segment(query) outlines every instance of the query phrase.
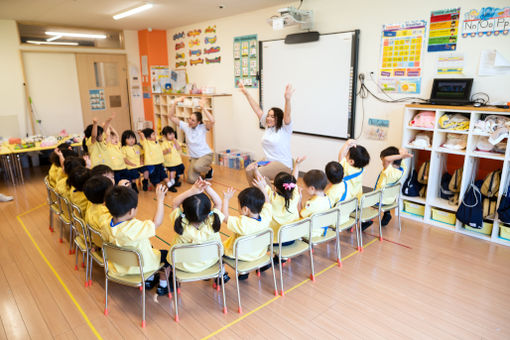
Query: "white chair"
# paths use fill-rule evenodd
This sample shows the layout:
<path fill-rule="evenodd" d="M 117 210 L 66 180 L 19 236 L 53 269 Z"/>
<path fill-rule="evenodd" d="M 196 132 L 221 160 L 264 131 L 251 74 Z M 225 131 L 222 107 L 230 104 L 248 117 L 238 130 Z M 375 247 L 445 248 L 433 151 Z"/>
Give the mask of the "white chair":
<path fill-rule="evenodd" d="M 57 195 L 54 189 L 50 185 L 48 180 L 48 176 L 47 175 L 44 179 L 44 183 L 46 187 L 47 195 L 47 200 L 49 208 L 49 230 L 53 232 L 54 231 L 53 222 L 53 215 L 59 216 L 60 212 Z"/>
<path fill-rule="evenodd" d="M 393 185 L 386 187 L 382 189 L 382 201 L 381 212 L 384 213 L 393 209 L 397 209 L 399 230 L 401 231 L 400 210 L 400 205 L 399 207 L 401 188 L 401 182 Z"/>
<path fill-rule="evenodd" d="M 81 217 L 81 210 L 76 204 L 71 204 L 72 210 L 71 210 L 73 222 L 72 227 L 74 230 L 74 238 L 72 241 L 74 245 L 82 254 L 82 267 L 85 267 L 85 287 L 89 286 L 88 285 L 88 277 L 89 261 L 88 248 L 87 241 L 88 237 L 86 228 L 85 223 Z M 78 254 L 76 251 L 75 262 L 75 270 L 78 270 Z"/>
<path fill-rule="evenodd" d="M 272 250 L 279 260 L 281 290 L 280 295 L 283 296 L 285 295 L 283 280 L 282 259 L 289 259 L 302 254 L 308 250 L 309 251 L 311 271 L 310 279 L 313 281 L 315 277 L 314 273 L 312 249 L 311 245 L 301 240 L 302 238 L 307 237 L 311 240 L 311 222 L 310 217 L 299 221 L 281 226 L 278 233 L 278 247 Z M 283 244 L 291 241 L 295 241 L 291 244 L 284 247 Z"/>
<path fill-rule="evenodd" d="M 313 247 L 322 243 L 334 240 L 336 241 L 335 245 L 337 257 L 337 262 L 339 266 L 341 262 L 340 257 L 340 253 L 339 246 L 340 248 L 339 232 L 338 228 L 340 220 L 340 212 L 339 208 L 335 207 L 323 212 L 315 213 L 310 217 L 311 221 L 312 234 L 314 230 L 321 230 L 321 236 L 313 236 L 310 241 L 307 235 L 302 239 L 306 242 L 310 244 L 313 251 Z M 313 276 L 311 280 L 316 280 Z"/>
<path fill-rule="evenodd" d="M 178 292 L 177 287 L 177 281 L 178 283 L 197 281 L 209 279 L 217 279 L 221 280 L 223 300 L 223 313 L 227 313 L 223 275 L 225 271 L 224 271 L 222 258 L 223 254 L 223 247 L 220 241 L 212 241 L 207 243 L 195 244 L 175 244 L 170 250 L 170 254 L 172 265 L 173 283 L 174 291 L 176 295 L 174 298 L 175 316 L 175 321 L 179 323 L 178 305 L 177 296 Z M 215 264 L 200 272 L 192 273 L 183 271 L 176 268 L 176 263 L 189 262 L 198 262 L 207 261 L 217 256 L 218 260 Z"/>
<path fill-rule="evenodd" d="M 86 224 L 87 229 L 89 238 L 87 243 L 88 249 L 88 254 L 89 258 L 87 262 L 89 267 L 88 270 L 88 286 L 92 286 L 92 276 L 93 266 L 94 262 L 100 266 L 104 268 L 104 262 L 102 252 L 102 246 L 104 242 L 102 235 L 88 224 Z"/>
<path fill-rule="evenodd" d="M 381 242 L 382 240 L 381 213 L 381 200 L 382 194 L 381 190 L 376 190 L 362 195 L 359 207 L 359 220 L 358 218 L 359 231 L 360 251 L 363 251 L 362 225 L 363 222 L 366 222 L 378 217 L 379 225 L 379 238 Z"/>
<path fill-rule="evenodd" d="M 229 266 L 235 270 L 236 283 L 238 298 L 238 312 L 242 314 L 242 308 L 241 304 L 239 283 L 238 274 L 246 274 L 254 270 L 257 270 L 257 276 L 261 276 L 259 269 L 267 265 L 271 265 L 274 283 L 274 293 L 276 297 L 278 293 L 273 260 L 272 262 L 273 246 L 273 232 L 270 228 L 256 234 L 243 236 L 236 239 L 233 246 L 234 253 L 233 251 L 234 258 L 224 257 L 224 262 Z M 264 256 L 259 259 L 252 261 L 245 261 L 238 259 L 246 255 L 260 250 L 263 249 L 269 249 L 269 254 L 266 253 Z"/>
<path fill-rule="evenodd" d="M 108 280 L 124 285 L 132 287 L 141 287 L 142 297 L 142 328 L 145 328 L 146 324 L 145 315 L 145 281 L 159 270 L 163 265 L 162 263 L 159 268 L 155 270 L 143 273 L 143 259 L 140 253 L 137 249 L 130 247 L 119 247 L 110 243 L 103 243 L 103 260 L 105 264 L 104 268 L 105 272 L 105 309 L 104 314 L 108 315 Z M 140 274 L 126 275 L 120 275 L 114 272 L 110 272 L 108 262 L 127 267 L 139 266 Z"/>
<path fill-rule="evenodd" d="M 340 224 L 338 228 L 339 232 L 346 230 L 354 226 L 356 230 L 356 238 L 358 249 L 360 249 L 359 236 L 359 231 L 357 223 L 358 223 L 358 199 L 355 197 L 347 201 L 344 201 L 337 204 L 337 208 L 339 208 L 340 214 Z M 341 248 L 339 242 L 339 255 L 341 261 Z M 340 268 L 342 265 L 342 261 L 339 264 Z"/>
<path fill-rule="evenodd" d="M 73 221 L 71 215 L 71 207 L 69 202 L 66 198 L 61 195 L 57 193 L 57 199 L 60 211 L 59 218 L 61 226 L 61 230 L 60 235 L 59 242 L 63 244 L 63 239 L 64 225 L 69 226 L 69 242 L 70 240 L 69 254 L 72 254 L 73 241 L 73 232 L 72 223 Z"/>

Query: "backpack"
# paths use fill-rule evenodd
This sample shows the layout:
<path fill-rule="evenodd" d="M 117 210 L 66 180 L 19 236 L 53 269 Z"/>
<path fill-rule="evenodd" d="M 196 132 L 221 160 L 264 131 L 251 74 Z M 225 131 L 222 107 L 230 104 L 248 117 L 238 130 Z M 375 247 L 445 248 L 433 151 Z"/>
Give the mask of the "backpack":
<path fill-rule="evenodd" d="M 491 173 L 488 174 L 484 180 L 480 190 L 483 195 L 489 198 L 497 197 L 499 190 L 502 169 L 491 172 Z"/>
<path fill-rule="evenodd" d="M 448 200 L 455 195 L 454 194 L 449 188 L 449 185 L 451 181 L 452 177 L 452 175 L 447 172 L 446 172 L 442 175 L 440 185 L 440 198 Z"/>
<path fill-rule="evenodd" d="M 467 189 L 465 193 L 462 201 L 456 213 L 456 218 L 464 224 L 476 229 L 482 229 L 483 225 L 482 196 L 477 186 L 472 182 Z"/>
<path fill-rule="evenodd" d="M 417 172 L 414 168 L 409 174 L 408 178 L 404 181 L 402 188 L 402 193 L 406 196 L 413 197 L 417 197 L 420 195 L 420 191 L 422 188 L 422 184 L 418 182 L 417 177 Z"/>
<path fill-rule="evenodd" d="M 448 188 L 449 190 L 454 193 L 459 193 L 460 191 L 461 184 L 463 172 L 463 168 L 458 168 L 460 169 L 455 170 L 450 182 L 449 181 Z"/>
<path fill-rule="evenodd" d="M 421 165 L 419 170 L 417 179 L 419 183 L 423 184 L 427 184 L 428 182 L 428 177 L 429 173 L 430 163 L 428 160 Z"/>
<path fill-rule="evenodd" d="M 506 189 L 501 198 L 499 206 L 497 210 L 499 220 L 505 223 L 510 223 L 510 182 Z"/>
<path fill-rule="evenodd" d="M 497 199 L 490 198 L 484 197 L 483 200 L 482 208 L 483 212 L 483 217 L 485 218 L 492 215 L 493 216 L 494 215 L 496 211 Z"/>

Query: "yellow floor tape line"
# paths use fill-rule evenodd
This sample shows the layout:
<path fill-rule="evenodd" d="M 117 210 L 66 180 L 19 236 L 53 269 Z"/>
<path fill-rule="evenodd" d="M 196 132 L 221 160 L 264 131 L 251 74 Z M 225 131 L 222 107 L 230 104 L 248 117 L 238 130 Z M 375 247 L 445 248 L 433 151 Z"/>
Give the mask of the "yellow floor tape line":
<path fill-rule="evenodd" d="M 49 261 L 44 254 L 31 234 L 26 227 L 24 223 L 21 218 L 23 216 L 47 204 L 48 203 L 43 203 L 21 214 L 17 215 L 17 219 L 23 228 L 25 232 L 45 262 L 51 270 L 75 305 L 90 328 L 94 334 L 98 339 L 103 339 L 92 324 L 87 316 L 70 291 Z"/>
<path fill-rule="evenodd" d="M 282 296 L 276 296 L 268 301 L 247 313 L 241 316 L 237 319 L 219 329 L 204 337 L 200 340 L 205 340 L 210 338 L 218 334 L 241 321 L 247 317 L 270 304 L 280 298 Z M 285 291 L 287 294 L 297 288 L 310 281 L 310 279 L 306 279 L 301 282 L 295 285 L 289 289 Z M 315 275 L 316 277 L 324 273 L 332 268 L 338 265 L 334 263 L 321 271 Z M 342 259 L 343 262 L 359 252 L 356 250 L 351 253 Z M 365 249 L 379 239 L 374 239 L 366 244 L 364 247 Z"/>

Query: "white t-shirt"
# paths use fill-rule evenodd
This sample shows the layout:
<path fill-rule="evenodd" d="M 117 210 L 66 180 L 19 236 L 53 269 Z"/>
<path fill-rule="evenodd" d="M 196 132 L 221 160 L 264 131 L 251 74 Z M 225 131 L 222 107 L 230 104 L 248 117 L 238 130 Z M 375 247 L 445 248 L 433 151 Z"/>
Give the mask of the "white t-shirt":
<path fill-rule="evenodd" d="M 270 128 L 266 127 L 266 120 L 267 112 L 261 116 L 260 123 L 266 128 L 262 140 L 262 145 L 267 161 L 278 161 L 282 163 L 286 166 L 291 169 L 293 164 L 290 142 L 292 131 L 292 122 L 286 126 L 284 122 L 280 129 L 277 132 L 274 126 Z"/>
<path fill-rule="evenodd" d="M 179 126 L 184 132 L 186 136 L 186 142 L 190 158 L 199 158 L 208 154 L 212 153 L 212 151 L 208 145 L 206 141 L 206 135 L 207 129 L 205 124 L 199 124 L 194 128 L 190 128 L 188 124 L 180 120 Z"/>

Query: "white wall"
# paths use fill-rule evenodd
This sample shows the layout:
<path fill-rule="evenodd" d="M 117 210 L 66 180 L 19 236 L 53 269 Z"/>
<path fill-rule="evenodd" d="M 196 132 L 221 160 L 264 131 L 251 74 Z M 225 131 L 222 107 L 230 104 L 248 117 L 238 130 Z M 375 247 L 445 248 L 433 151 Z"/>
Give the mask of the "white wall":
<path fill-rule="evenodd" d="M 196 83 L 199 87 L 208 85 L 215 86 L 218 92 L 232 93 L 232 111 L 218 113 L 215 134 L 217 150 L 228 148 L 238 148 L 255 151 L 258 156 L 262 156 L 260 141 L 262 131 L 258 129 L 256 120 L 244 98 L 233 86 L 233 58 L 232 53 L 233 37 L 250 34 L 258 34 L 259 40 L 282 38 L 288 34 L 298 32 L 297 28 L 288 28 L 281 31 L 275 31 L 266 23 L 266 19 L 277 12 L 275 10 L 284 6 L 284 5 L 234 16 L 172 29 L 167 32 L 170 66 L 175 64 L 174 42 L 172 38 L 174 33 L 196 28 L 204 28 L 212 24 L 216 25 L 218 42 L 221 47 L 222 63 L 218 64 L 191 66 L 187 68 L 190 81 Z M 505 7 L 509 2 L 502 0 L 487 2 L 468 0 L 460 2 L 449 0 L 410 1 L 394 0 L 390 2 L 370 1 L 306 0 L 302 8 L 314 10 L 316 29 L 322 33 L 360 29 L 359 71 L 368 74 L 372 71 L 377 74 L 379 62 L 381 31 L 382 25 L 420 19 L 430 21 L 430 11 L 461 6 L 461 17 L 469 9 L 485 6 Z M 476 77 L 480 51 L 484 49 L 497 49 L 510 61 L 510 36 L 465 38 L 459 37 L 458 52 L 465 52 L 465 77 L 475 77 L 473 93 L 481 91 L 488 93 L 493 101 L 509 100 L 508 92 L 510 76 L 488 77 Z M 358 141 L 370 151 L 372 159 L 365 172 L 364 185 L 373 186 L 380 168 L 379 154 L 381 150 L 390 145 L 401 146 L 404 104 L 384 104 L 370 98 L 365 101 L 365 129 L 368 118 L 390 119 L 390 127 L 388 141 L 370 141 L 362 134 Z M 338 151 L 343 141 L 294 134 L 292 142 L 294 156 L 307 154 L 308 158 L 303 165 L 303 169 L 322 168 L 327 161 L 336 159 Z M 434 69 L 436 53 L 424 53 L 421 97 L 428 98 L 435 73 Z M 360 134 L 362 118 L 361 101 L 358 97 L 357 104 L 356 137 Z M 258 90 L 250 90 L 252 95 L 258 99 Z M 296 89 L 296 96 L 307 89 Z M 374 83 L 368 86 L 375 91 Z M 288 3 L 295 6 L 296 2 Z"/>
<path fill-rule="evenodd" d="M 75 55 L 71 53 L 46 53 L 24 52 L 23 57 L 26 79 L 33 104 L 35 117 L 41 120 L 41 124 L 36 124 L 36 132 L 45 135 L 55 135 L 64 129 L 69 133 L 82 133 L 83 129 L 83 123 Z"/>
<path fill-rule="evenodd" d="M 0 83 L 0 125 L 2 125 L 0 132 L 0 136 L 5 138 L 10 137 L 17 137 L 24 133 L 25 119 L 24 119 L 26 110 L 23 83 L 23 78 L 20 55 L 18 49 L 18 40 L 16 23 L 11 20 L 0 20 L 0 76 L 2 80 Z M 5 124 L 13 125 L 7 127 Z"/>
<path fill-rule="evenodd" d="M 143 98 L 141 94 L 140 60 L 138 40 L 138 32 L 131 30 L 124 31 L 125 45 L 125 49 L 127 56 L 128 69 L 127 71 L 129 82 L 131 116 L 134 130 L 136 128 L 136 124 L 140 119 L 145 121 L 144 116 Z M 134 97 L 131 92 L 131 86 L 134 85 L 140 86 L 140 96 Z M 136 71 L 136 76 L 139 82 L 133 81 L 132 71 Z"/>

